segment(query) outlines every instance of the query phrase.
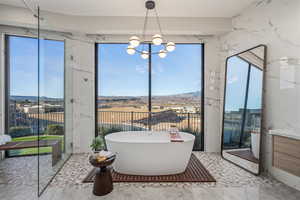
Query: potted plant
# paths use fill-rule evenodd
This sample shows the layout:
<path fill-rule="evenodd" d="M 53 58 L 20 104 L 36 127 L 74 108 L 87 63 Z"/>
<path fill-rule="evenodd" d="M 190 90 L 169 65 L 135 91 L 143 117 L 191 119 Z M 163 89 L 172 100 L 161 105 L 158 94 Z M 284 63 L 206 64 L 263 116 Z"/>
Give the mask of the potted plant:
<path fill-rule="evenodd" d="M 91 145 L 90 146 L 92 149 L 94 153 L 98 153 L 99 152 L 103 149 L 104 145 L 104 143 L 102 137 L 98 136 L 94 138 Z"/>

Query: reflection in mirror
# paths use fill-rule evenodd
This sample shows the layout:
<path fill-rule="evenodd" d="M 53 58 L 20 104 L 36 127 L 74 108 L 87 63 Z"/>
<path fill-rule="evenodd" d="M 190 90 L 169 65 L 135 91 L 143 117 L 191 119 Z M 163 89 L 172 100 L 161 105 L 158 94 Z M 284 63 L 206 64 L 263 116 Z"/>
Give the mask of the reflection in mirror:
<path fill-rule="evenodd" d="M 223 118 L 222 153 L 223 158 L 255 174 L 259 174 L 261 134 L 262 108 L 263 76 L 265 65 L 265 56 L 266 46 L 260 45 L 244 52 L 227 58 L 226 67 L 224 107 Z"/>

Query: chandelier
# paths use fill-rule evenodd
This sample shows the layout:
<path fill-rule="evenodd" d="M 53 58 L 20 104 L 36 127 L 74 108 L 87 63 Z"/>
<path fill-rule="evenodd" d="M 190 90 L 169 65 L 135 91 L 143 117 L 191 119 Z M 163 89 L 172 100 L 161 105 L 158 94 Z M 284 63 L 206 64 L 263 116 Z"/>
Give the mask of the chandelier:
<path fill-rule="evenodd" d="M 167 52 L 171 52 L 175 50 L 175 43 L 168 41 L 170 42 L 164 41 L 164 40 L 163 36 L 159 19 L 157 12 L 155 8 L 155 2 L 151 0 L 147 0 L 145 4 L 146 9 L 146 14 L 144 22 L 143 30 L 142 34 L 141 39 L 137 36 L 133 36 L 129 38 L 129 45 L 127 48 L 127 53 L 130 55 L 134 55 L 137 51 L 143 59 L 148 59 L 149 55 L 149 52 L 145 50 L 144 45 L 147 43 L 151 43 L 155 45 L 162 45 L 163 47 L 162 49 L 156 52 L 151 52 L 151 54 L 159 54 L 157 55 L 161 58 L 165 58 L 167 56 Z M 156 21 L 159 29 L 159 34 L 154 34 L 152 37 L 152 41 L 146 41 L 145 38 L 148 20 L 148 14 L 150 10 L 154 10 L 155 12 Z"/>

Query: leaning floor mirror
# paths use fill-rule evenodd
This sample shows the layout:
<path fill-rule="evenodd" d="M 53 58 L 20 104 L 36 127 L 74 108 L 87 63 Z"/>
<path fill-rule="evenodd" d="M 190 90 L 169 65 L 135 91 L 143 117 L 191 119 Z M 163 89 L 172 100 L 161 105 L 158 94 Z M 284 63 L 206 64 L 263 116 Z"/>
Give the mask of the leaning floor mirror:
<path fill-rule="evenodd" d="M 226 68 L 225 79 L 224 100 L 222 142 L 222 157 L 227 160 L 254 174 L 258 175 L 260 171 L 261 156 L 260 155 L 261 144 L 263 99 L 264 74 L 266 63 L 266 45 L 260 45 L 235 55 L 231 56 L 226 59 Z"/>

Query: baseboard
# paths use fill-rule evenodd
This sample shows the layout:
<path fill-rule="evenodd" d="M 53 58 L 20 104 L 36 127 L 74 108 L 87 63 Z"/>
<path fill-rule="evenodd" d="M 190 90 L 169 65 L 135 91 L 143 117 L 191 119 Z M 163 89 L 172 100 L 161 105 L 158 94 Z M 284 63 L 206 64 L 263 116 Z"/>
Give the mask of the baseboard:
<path fill-rule="evenodd" d="M 278 180 L 291 187 L 295 188 L 295 189 L 300 191 L 300 177 L 294 175 L 280 169 L 273 167 L 269 170 L 269 171 L 272 176 Z"/>

